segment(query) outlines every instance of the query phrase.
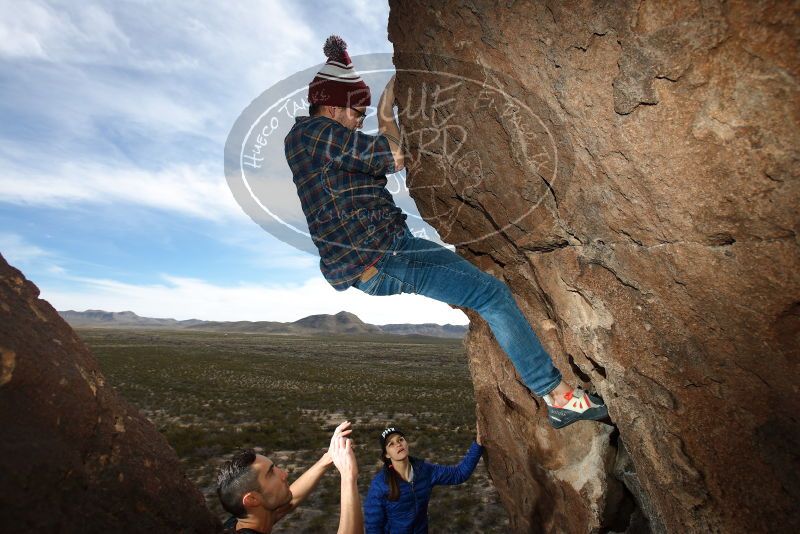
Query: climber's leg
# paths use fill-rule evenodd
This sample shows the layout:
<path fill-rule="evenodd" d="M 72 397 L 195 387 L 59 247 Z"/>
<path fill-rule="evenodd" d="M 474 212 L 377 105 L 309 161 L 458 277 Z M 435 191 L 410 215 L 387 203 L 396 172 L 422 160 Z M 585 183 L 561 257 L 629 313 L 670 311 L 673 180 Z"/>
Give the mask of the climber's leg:
<path fill-rule="evenodd" d="M 561 375 L 540 343 L 527 320 L 517 306 L 512 294 L 505 284 L 474 266 L 459 255 L 431 241 L 415 237 L 407 231 L 376 264 L 377 274 L 364 282 L 360 281 L 354 286 L 370 295 L 392 295 L 402 293 L 418 293 L 451 304 L 474 309 L 486 320 L 499 344 L 510 358 L 522 380 L 535 393 L 543 397 L 547 404 L 549 421 L 555 428 L 562 428 L 579 420 L 605 420 L 608 416 L 607 409 L 601 398 L 569 386 L 561 380 Z"/>
<path fill-rule="evenodd" d="M 400 240 L 394 251 L 390 251 L 376 265 L 378 272 L 372 279 L 355 284 L 357 288 L 372 295 L 389 295 L 401 293 L 416 293 L 451 304 L 474 309 L 486 320 L 499 344 L 510 358 L 522 380 L 534 393 L 540 396 L 550 393 L 562 383 L 560 372 L 554 366 L 551 359 L 542 346 L 527 320 L 519 309 L 510 291 L 504 283 L 481 270 L 457 254 L 431 241 L 414 237 L 409 233 Z"/>

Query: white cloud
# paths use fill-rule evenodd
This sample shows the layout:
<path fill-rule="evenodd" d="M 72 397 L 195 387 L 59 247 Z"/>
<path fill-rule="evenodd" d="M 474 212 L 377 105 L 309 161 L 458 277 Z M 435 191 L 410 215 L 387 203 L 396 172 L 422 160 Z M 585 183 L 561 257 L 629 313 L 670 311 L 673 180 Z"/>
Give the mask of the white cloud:
<path fill-rule="evenodd" d="M 314 34 L 309 26 L 282 2 L 250 0 L 223 6 L 212 0 L 183 3 L 132 2 L 106 3 L 20 0 L 0 3 L 0 56 L 15 59 L 37 59 L 51 62 L 123 67 L 160 73 L 176 72 L 215 62 L 220 67 L 233 69 L 256 55 L 277 64 L 304 53 Z M 220 71 L 210 73 L 222 76 Z"/>
<path fill-rule="evenodd" d="M 348 0 L 342 8 L 342 11 L 351 15 L 365 28 L 369 28 L 384 42 L 387 29 L 389 13 L 389 7 L 388 2 L 377 2 L 373 0 Z"/>
<path fill-rule="evenodd" d="M 245 220 L 246 216 L 233 198 L 221 172 L 208 165 L 177 165 L 154 172 L 133 167 L 121 168 L 93 163 L 64 163 L 49 173 L 34 173 L 13 168 L 9 169 L 0 167 L 0 201 L 14 204 L 57 207 L 66 207 L 78 203 L 111 203 L 134 204 L 210 220 Z"/>
<path fill-rule="evenodd" d="M 109 162 L 123 156 L 135 160 L 145 156 L 150 162 L 167 154 L 176 162 L 194 161 L 198 154 L 185 138 L 203 138 L 206 142 L 199 157 L 208 160 L 215 145 L 221 148 L 236 117 L 253 98 L 272 85 L 295 72 L 323 61 L 322 43 L 331 29 L 349 36 L 353 54 L 387 50 L 385 32 L 388 3 L 354 0 L 339 6 L 319 6 L 256 0 L 231 3 L 222 7 L 217 1 L 207 0 L 187 4 L 176 2 L 65 3 L 53 1 L 26 0 L 0 3 L 0 63 L 17 73 L 0 91 L 0 96 L 27 119 L 23 144 L 7 138 L 18 145 L 19 160 L 36 167 L 44 156 L 56 164 L 90 158 Z M 147 149 L 162 152 L 151 156 L 137 153 L 139 139 L 148 139 Z M 116 153 L 102 153 L 107 140 L 120 148 Z M 311 26 L 308 10 L 319 18 Z M 29 142 L 32 131 L 39 139 Z"/>
<path fill-rule="evenodd" d="M 12 266 L 26 272 L 31 270 L 35 272 L 45 273 L 52 276 L 61 277 L 65 275 L 66 271 L 60 264 L 63 259 L 59 254 L 41 248 L 17 234 L 0 232 L 0 253 L 6 261 Z"/>
<path fill-rule="evenodd" d="M 21 264 L 25 264 L 51 256 L 48 252 L 35 245 L 28 242 L 19 235 L 12 233 L 0 233 L 0 253 L 3 255 L 7 262 L 13 265 Z"/>
<path fill-rule="evenodd" d="M 299 250 L 252 224 L 246 225 L 248 226 L 232 232 L 226 227 L 224 232 L 215 232 L 208 237 L 228 246 L 236 248 L 244 252 L 241 257 L 241 262 L 251 268 L 261 269 L 281 269 L 297 277 L 296 279 L 302 279 L 319 274 L 319 255 Z"/>
<path fill-rule="evenodd" d="M 292 73 L 322 60 L 319 40 L 305 20 L 296 14 L 294 6 L 275 1 L 252 1 L 222 4 L 211 0 L 186 3 L 173 2 L 65 3 L 24 0 L 0 3 L 0 62 L 8 63 L 2 67 L 12 69 L 19 75 L 0 92 L 5 101 L 14 101 L 18 110 L 40 115 L 71 138 L 98 135 L 97 125 L 111 120 L 142 127 L 149 137 L 180 133 L 205 136 L 221 144 L 237 114 L 263 90 Z M 31 147 L 34 154 L 41 147 Z"/>
<path fill-rule="evenodd" d="M 0 87 L 0 97 L 14 113 L 0 147 L 0 204 L 70 208 L 91 204 L 135 205 L 223 223 L 212 227 L 230 232 L 233 223 L 254 226 L 230 194 L 224 176 L 221 159 L 224 141 L 238 114 L 264 90 L 292 74 L 324 60 L 321 48 L 327 35 L 338 32 L 349 42 L 351 55 L 392 51 L 386 37 L 388 3 L 352 0 L 336 5 L 253 0 L 223 4 L 213 0 L 190 2 L 72 2 L 25 0 L 0 2 L 0 68 L 16 74 Z M 181 318 L 187 309 L 209 318 L 290 320 L 314 313 L 334 313 L 345 308 L 369 322 L 467 322 L 462 313 L 419 296 L 368 297 L 354 289 L 338 294 L 318 275 L 318 257 L 285 247 L 257 248 L 263 241 L 255 239 L 241 260 L 268 269 L 284 269 L 300 280 L 311 279 L 299 286 L 257 285 L 225 287 L 187 278 L 167 278 L 163 284 L 129 285 L 111 280 L 80 279 L 67 291 L 48 291 L 57 307 L 131 309 L 143 315 L 169 315 Z M 281 160 L 265 186 L 269 188 L 271 208 L 303 230 L 306 224 L 285 161 Z M 53 261 L 62 259 L 20 239 L 6 236 L 0 250 L 37 265 L 65 283 L 71 277 Z"/>
<path fill-rule="evenodd" d="M 0 7 L 0 56 L 15 58 L 30 58 L 54 61 L 64 61 L 80 56 L 87 58 L 118 54 L 129 46 L 128 39 L 117 26 L 113 17 L 99 6 L 76 4 L 68 9 L 53 8 L 44 2 L 33 0 L 16 2 L 4 2 Z"/>
<path fill-rule="evenodd" d="M 202 280 L 165 275 L 163 284 L 135 285 L 107 279 L 73 278 L 78 284 L 67 290 L 42 287 L 42 296 L 59 310 L 72 310 L 100 309 L 111 311 L 131 310 L 141 316 L 230 321 L 243 320 L 293 321 L 309 315 L 323 313 L 332 314 L 345 310 L 355 314 L 364 321 L 372 324 L 432 322 L 442 324 L 467 324 L 466 316 L 459 310 L 454 310 L 447 305 L 418 295 L 400 295 L 388 297 L 371 297 L 353 288 L 338 293 L 320 276 L 309 279 L 301 284 L 244 284 L 233 286 L 215 285 Z"/>

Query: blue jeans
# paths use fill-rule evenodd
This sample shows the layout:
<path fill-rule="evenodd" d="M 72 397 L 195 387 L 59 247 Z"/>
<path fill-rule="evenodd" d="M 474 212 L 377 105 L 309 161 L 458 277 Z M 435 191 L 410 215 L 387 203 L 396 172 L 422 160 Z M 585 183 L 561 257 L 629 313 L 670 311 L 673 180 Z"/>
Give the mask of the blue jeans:
<path fill-rule="evenodd" d="M 522 380 L 535 394 L 542 396 L 549 393 L 560 383 L 562 376 L 540 343 L 527 320 L 519 309 L 509 289 L 503 282 L 484 272 L 457 254 L 431 241 L 414 237 L 407 228 L 404 233 L 397 236 L 389 249 L 375 266 L 379 272 L 365 282 L 358 280 L 353 286 L 370 295 L 383 296 L 404 293 L 416 293 L 450 304 L 473 309 L 488 323 L 498 343 L 510 358 Z"/>

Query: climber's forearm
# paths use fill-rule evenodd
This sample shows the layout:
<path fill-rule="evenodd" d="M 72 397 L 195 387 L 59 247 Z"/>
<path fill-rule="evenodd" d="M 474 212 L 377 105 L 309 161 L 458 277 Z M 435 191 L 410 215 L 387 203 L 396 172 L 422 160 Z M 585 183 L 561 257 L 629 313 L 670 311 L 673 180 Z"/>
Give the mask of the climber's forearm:
<path fill-rule="evenodd" d="M 377 114 L 379 126 L 379 132 L 387 138 L 395 161 L 395 167 L 398 171 L 404 168 L 404 154 L 401 143 L 401 136 L 399 126 L 394 116 L 394 76 L 392 78 L 381 96 L 378 105 Z"/>
<path fill-rule="evenodd" d="M 401 136 L 399 128 L 396 122 L 392 119 L 379 127 L 381 133 L 386 137 L 389 142 L 390 148 L 395 161 L 396 172 L 404 168 L 404 154 L 401 142 Z"/>

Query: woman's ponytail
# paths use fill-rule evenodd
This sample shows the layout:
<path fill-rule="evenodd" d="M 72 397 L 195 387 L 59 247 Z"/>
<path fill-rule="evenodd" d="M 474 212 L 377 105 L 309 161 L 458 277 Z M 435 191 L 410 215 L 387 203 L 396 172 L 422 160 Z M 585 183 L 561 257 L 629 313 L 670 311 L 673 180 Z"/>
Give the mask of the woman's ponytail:
<path fill-rule="evenodd" d="M 399 476 L 395 470 L 390 460 L 384 460 L 384 464 L 385 476 L 389 486 L 389 490 L 388 501 L 396 501 L 399 499 L 400 493 L 398 480 Z"/>

